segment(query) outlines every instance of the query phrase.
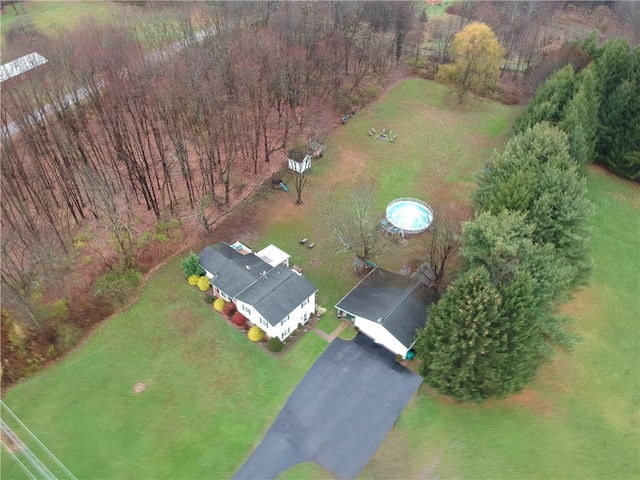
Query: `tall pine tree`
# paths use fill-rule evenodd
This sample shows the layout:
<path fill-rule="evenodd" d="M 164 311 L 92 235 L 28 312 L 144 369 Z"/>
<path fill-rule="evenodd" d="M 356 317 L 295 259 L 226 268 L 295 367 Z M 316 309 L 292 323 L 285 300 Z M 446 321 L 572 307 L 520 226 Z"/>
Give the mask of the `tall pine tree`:
<path fill-rule="evenodd" d="M 563 112 L 563 117 L 558 126 L 568 134 L 571 155 L 579 167 L 580 171 L 584 172 L 587 165 L 593 162 L 595 155 L 595 148 L 598 126 L 598 120 L 599 98 L 594 65 L 590 64 L 587 68 L 581 71 L 578 77 L 576 92 L 566 105 Z"/>
<path fill-rule="evenodd" d="M 415 346 L 418 357 L 422 360 L 421 371 L 426 383 L 441 393 L 462 400 L 480 401 L 496 393 L 500 380 L 494 365 L 495 339 L 499 338 L 498 311 L 501 301 L 500 295 L 491 283 L 488 271 L 482 267 L 468 272 L 461 276 L 450 286 L 437 304 L 430 309 L 429 320 L 425 329 L 419 332 Z"/>
<path fill-rule="evenodd" d="M 561 256 L 552 245 L 546 244 L 534 243 L 532 239 L 536 226 L 528 222 L 526 215 L 521 212 L 504 210 L 496 215 L 486 212 L 480 213 L 475 220 L 464 224 L 462 238 L 462 255 L 471 268 L 483 267 L 488 270 L 495 286 L 505 286 L 520 273 L 527 272 L 532 278 L 539 304 L 543 305 L 548 303 L 568 300 L 571 284 L 574 274 L 574 270 L 568 260 Z"/>
<path fill-rule="evenodd" d="M 479 187 L 472 196 L 477 210 L 498 214 L 504 209 L 521 212 L 526 215 L 526 221 L 535 227 L 530 239 L 539 245 L 550 244 L 559 255 L 568 260 L 574 271 L 571 286 L 583 285 L 589 279 L 592 268 L 589 245 L 590 231 L 587 220 L 593 208 L 586 197 L 586 180 L 577 172 L 577 166 L 570 156 L 567 134 L 543 121 L 511 138 L 503 148 L 495 154 L 489 166 L 479 177 Z"/>
<path fill-rule="evenodd" d="M 599 50 L 596 61 L 596 68 L 600 98 L 599 121 L 596 148 L 596 160 L 608 166 L 619 175 L 634 180 L 640 179 L 640 46 L 630 49 L 626 39 L 616 39 L 606 42 Z"/>
<path fill-rule="evenodd" d="M 476 267 L 458 278 L 431 310 L 427 327 L 419 333 L 415 346 L 418 356 L 422 360 L 421 371 L 426 383 L 441 393 L 460 400 L 482 401 L 490 397 L 504 397 L 520 391 L 534 377 L 548 350 L 541 332 L 544 326 L 544 315 L 535 294 L 535 283 L 527 272 L 518 273 L 507 283 L 498 287 L 493 284 L 489 271 L 484 267 Z"/>
<path fill-rule="evenodd" d="M 572 65 L 569 64 L 557 72 L 549 78 L 539 87 L 534 95 L 531 99 L 527 108 L 517 119 L 514 129 L 516 133 L 521 133 L 533 126 L 537 123 L 545 121 L 554 124 L 559 123 L 563 118 L 563 112 L 565 107 L 570 101 L 574 94 L 576 86 L 576 77 L 574 73 Z"/>

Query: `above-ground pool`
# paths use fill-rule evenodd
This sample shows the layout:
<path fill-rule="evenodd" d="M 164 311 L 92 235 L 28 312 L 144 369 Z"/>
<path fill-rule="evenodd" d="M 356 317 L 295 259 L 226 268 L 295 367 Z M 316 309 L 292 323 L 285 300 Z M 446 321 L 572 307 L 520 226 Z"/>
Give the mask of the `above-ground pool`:
<path fill-rule="evenodd" d="M 413 198 L 400 198 L 392 201 L 387 205 L 386 212 L 386 218 L 389 224 L 400 230 L 400 233 L 414 234 L 425 231 L 431 224 L 433 217 L 433 212 L 430 206 L 423 201 Z"/>

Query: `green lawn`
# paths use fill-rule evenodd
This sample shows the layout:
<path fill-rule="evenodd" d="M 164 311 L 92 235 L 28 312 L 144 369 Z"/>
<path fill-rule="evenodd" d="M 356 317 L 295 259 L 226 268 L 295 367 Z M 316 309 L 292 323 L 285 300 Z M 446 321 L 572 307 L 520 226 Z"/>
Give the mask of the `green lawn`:
<path fill-rule="evenodd" d="M 356 336 L 358 332 L 356 331 L 354 327 L 349 327 L 347 328 L 346 328 L 340 332 L 339 337 L 340 338 L 344 340 L 351 340 Z"/>
<path fill-rule="evenodd" d="M 13 389 L 3 399 L 78 478 L 229 478 L 264 432 L 298 382 L 328 343 L 313 332 L 306 333 L 285 355 L 277 359 L 265 353 L 219 317 L 202 300 L 202 294 L 184 281 L 177 257 L 151 277 L 139 301 L 127 311 L 111 319 L 93 335 L 88 343 L 63 361 Z M 23 478 L 15 465 L 3 456 L 1 478 Z M 133 394 L 133 386 L 144 381 L 148 386 L 143 393 Z"/>
<path fill-rule="evenodd" d="M 591 286 L 578 293 L 574 302 L 563 309 L 576 318 L 572 329 L 581 336 L 581 342 L 570 355 L 561 351 L 551 364 L 544 367 L 529 389 L 514 398 L 482 405 L 458 404 L 429 395 L 425 390 L 404 413 L 363 474 L 364 478 L 383 478 L 388 475 L 411 479 L 426 471 L 440 478 L 532 478 L 601 478 L 636 479 L 640 473 L 638 449 L 639 440 L 640 385 L 638 321 L 640 317 L 640 192 L 639 187 L 594 169 L 588 175 L 589 195 L 596 207 L 593 223 L 593 245 L 596 270 Z"/>
<path fill-rule="evenodd" d="M 325 333 L 330 334 L 342 323 L 335 315 L 329 314 L 323 316 L 318 322 L 317 327 Z"/>
<path fill-rule="evenodd" d="M 85 16 L 91 16 L 99 18 L 108 17 L 119 5 L 106 1 L 24 1 L 25 13 L 17 6 L 19 14 L 16 15 L 12 6 L 4 6 L 4 13 L 0 18 L 0 24 L 4 32 L 17 20 L 33 22 L 36 27 L 46 34 L 50 34 L 62 27 L 69 27 L 75 25 Z"/>
<path fill-rule="evenodd" d="M 170 32 L 162 31 L 169 37 L 162 40 L 175 41 L 182 37 L 178 22 L 170 9 L 164 8 L 151 9 L 136 5 L 104 0 L 96 1 L 82 0 L 56 1 L 42 0 L 44 1 L 28 1 L 24 2 L 26 13 L 16 14 L 12 6 L 5 6 L 4 14 L 0 16 L 1 39 L 3 50 L 5 46 L 5 36 L 8 29 L 16 22 L 33 22 L 36 28 L 46 35 L 52 35 L 62 28 L 67 28 L 71 29 L 82 24 L 83 19 L 90 17 L 99 21 L 111 19 L 117 23 L 121 21 L 150 23 L 160 22 L 164 29 L 168 25 L 174 29 Z M 148 45 L 147 39 L 139 33 L 143 45 Z M 13 60 L 3 56 L 3 62 Z M 167 23 L 167 18 L 173 19 Z M 17 6 L 19 13 L 22 10 Z M 155 43 L 152 48 L 156 48 Z"/>
<path fill-rule="evenodd" d="M 183 280 L 175 258 L 151 277 L 138 304 L 110 320 L 82 348 L 52 368 L 12 389 L 4 399 L 78 477 L 111 478 L 229 478 L 259 441 L 302 376 L 328 344 L 311 331 L 278 360 L 266 354 L 221 320 Z M 565 308 L 578 319 L 573 328 L 584 338 L 573 354 L 559 353 L 522 396 L 481 405 L 460 405 L 422 391 L 411 403 L 363 473 L 364 478 L 460 477 L 465 478 L 638 478 L 638 287 L 639 188 L 596 171 L 589 174 L 590 194 L 598 210 L 593 222 L 596 275 L 592 286 L 577 295 L 577 300 Z M 375 184 L 382 218 L 385 203 L 398 196 L 416 196 L 430 203 L 452 201 L 466 203 L 475 173 L 485 165 L 492 149 L 504 142 L 517 110 L 480 99 L 461 110 L 452 109 L 445 89 L 428 81 L 410 80 L 401 83 L 379 103 L 366 107 L 327 139 L 328 151 L 316 165 L 303 196 L 308 201 L 295 216 L 264 223 L 245 240 L 254 248 L 274 243 L 292 255 L 292 264 L 302 265 L 309 280 L 319 288 L 318 302 L 328 308 L 325 328 L 329 329 L 333 306 L 356 283 L 350 255 L 338 255 L 317 212 L 322 197 L 340 203 L 357 183 Z M 396 244 L 375 262 L 393 271 L 419 258 L 419 236 Z M 267 189 L 235 214 L 253 216 L 277 207 L 279 201 L 293 201 L 293 195 Z M 310 463 L 286 471 L 282 478 L 327 478 L 327 473 Z M 370 128 L 390 128 L 399 135 L 396 143 L 380 142 L 366 135 Z M 2 456 L 2 478 L 21 478 L 17 469 Z M 148 382 L 147 390 L 136 396 L 131 389 L 138 381 Z M 302 236 L 313 240 L 317 246 L 311 250 L 297 243 Z"/>

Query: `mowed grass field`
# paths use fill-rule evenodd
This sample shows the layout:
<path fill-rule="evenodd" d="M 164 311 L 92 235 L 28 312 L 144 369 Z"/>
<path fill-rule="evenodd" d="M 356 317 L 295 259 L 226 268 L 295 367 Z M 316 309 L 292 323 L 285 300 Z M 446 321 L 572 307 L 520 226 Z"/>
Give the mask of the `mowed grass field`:
<path fill-rule="evenodd" d="M 182 277 L 177 258 L 160 268 L 148 282 L 138 303 L 101 326 L 85 346 L 58 364 L 9 391 L 3 399 L 78 478 L 230 478 L 258 442 L 302 376 L 328 344 L 311 331 L 279 359 L 265 354 L 217 317 Z M 595 279 L 565 310 L 577 318 L 572 327 L 583 339 L 572 354 L 559 353 L 522 395 L 481 405 L 459 404 L 434 396 L 423 388 L 402 415 L 363 473 L 362 478 L 585 478 L 638 478 L 638 353 L 640 195 L 638 187 L 593 169 L 589 174 L 590 195 L 596 206 L 594 221 Z M 293 263 L 303 266 L 306 276 L 319 288 L 318 301 L 329 309 L 320 327 L 331 331 L 333 306 L 355 283 L 351 255 L 337 255 L 319 211 L 322 202 L 344 203 L 359 184 L 375 189 L 382 219 L 385 203 L 399 196 L 415 196 L 430 201 L 466 203 L 475 172 L 484 167 L 493 149 L 505 141 L 518 110 L 478 99 L 460 111 L 450 104 L 446 89 L 425 80 L 408 80 L 398 85 L 379 103 L 365 107 L 327 139 L 328 151 L 316 165 L 303 196 L 307 204 L 293 207 L 294 192 L 265 191 L 234 213 L 248 220 L 242 232 L 229 230 L 227 241 L 243 240 L 257 249 L 273 242 L 291 254 Z M 391 271 L 419 259 L 420 236 L 394 244 L 376 262 Z M 327 478 L 328 473 L 313 464 L 302 464 L 284 473 L 283 478 Z M 396 143 L 382 142 L 366 135 L 370 127 L 391 129 L 399 135 Z M 3 452 L 1 478 L 25 478 Z M 311 250 L 298 244 L 299 238 L 310 237 L 317 245 Z M 133 385 L 146 381 L 147 389 L 136 396 Z"/>
<path fill-rule="evenodd" d="M 582 338 L 572 354 L 561 352 L 541 370 L 536 380 L 521 394 L 506 400 L 489 402 L 485 405 L 459 404 L 430 395 L 425 388 L 404 413 L 363 474 L 364 478 L 430 478 L 466 478 L 519 479 L 552 478 L 637 479 L 640 474 L 640 344 L 639 340 L 640 296 L 640 188 L 593 167 L 588 176 L 589 196 L 596 209 L 593 218 L 593 253 L 595 272 L 591 285 L 576 294 L 573 302 L 563 307 L 562 311 L 576 319 L 570 328 Z"/>
<path fill-rule="evenodd" d="M 175 258 L 151 277 L 137 303 L 99 329 L 84 346 L 60 363 L 10 391 L 3 400 L 78 478 L 114 479 L 119 478 L 229 478 L 307 370 L 328 343 L 310 331 L 284 356 L 277 359 L 265 353 L 214 313 L 211 307 L 202 301 L 202 293 L 188 286 L 180 273 L 179 258 Z M 14 464 L 3 454 L 2 479 L 25 478 Z M 146 390 L 136 395 L 132 388 L 139 382 L 147 383 Z"/>
<path fill-rule="evenodd" d="M 118 3 L 106 1 L 24 1 L 24 14 L 20 5 L 16 5 L 18 15 L 11 5 L 4 6 L 4 12 L 0 18 L 0 25 L 4 33 L 15 21 L 33 22 L 34 26 L 46 34 L 50 34 L 63 27 L 70 27 L 76 24 L 85 16 L 92 16 L 98 18 L 105 18 L 114 13 L 119 7 Z"/>
<path fill-rule="evenodd" d="M 174 40 L 178 40 L 182 35 L 178 23 L 170 8 L 163 4 L 157 5 L 155 9 L 145 7 L 141 4 L 135 6 L 135 2 L 123 3 L 115 1 L 103 0 L 42 0 L 40 1 L 24 1 L 24 14 L 20 6 L 16 4 L 19 14 L 15 12 L 12 6 L 8 5 L 4 7 L 4 12 L 0 17 L 0 44 L 2 51 L 2 61 L 6 63 L 14 59 L 4 52 L 7 46 L 6 36 L 11 27 L 20 23 L 32 23 L 34 27 L 47 36 L 54 38 L 60 29 L 67 29 L 71 30 L 86 23 L 86 19 L 91 18 L 93 22 L 105 22 L 110 20 L 115 22 L 148 23 L 160 22 L 164 29 L 168 26 L 175 29 L 166 34 Z M 148 45 L 147 41 L 141 33 L 140 39 L 143 45 Z"/>

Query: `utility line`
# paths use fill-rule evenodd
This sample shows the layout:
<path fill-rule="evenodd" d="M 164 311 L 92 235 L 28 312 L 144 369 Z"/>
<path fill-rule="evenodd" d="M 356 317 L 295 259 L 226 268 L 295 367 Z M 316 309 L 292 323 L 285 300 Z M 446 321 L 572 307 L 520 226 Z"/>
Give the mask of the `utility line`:
<path fill-rule="evenodd" d="M 0 404 L 10 415 L 27 433 L 36 443 L 62 470 L 71 480 L 78 480 L 53 454 L 33 433 L 1 399 Z M 28 459 L 33 459 L 35 463 L 32 463 L 43 475 L 46 479 L 54 479 L 56 478 L 19 438 L 6 424 L 3 420 L 0 420 L 0 425 L 2 425 L 2 431 L 5 432 L 5 428 L 8 430 L 7 434 L 12 441 L 18 440 L 16 442 L 23 450 Z M 40 465 L 44 471 L 39 468 Z M 9 431 L 12 436 L 8 435 Z"/>
<path fill-rule="evenodd" d="M 3 435 L 10 440 L 11 443 L 17 447 L 17 449 L 42 476 L 46 480 L 56 480 L 56 477 L 51 472 L 25 444 L 20 439 L 4 421 L 0 419 L 0 429 Z M 3 443 L 7 449 L 11 448 L 5 444 L 5 440 L 3 438 Z"/>
<path fill-rule="evenodd" d="M 32 473 L 24 464 L 15 454 L 9 446 L 7 446 L 5 440 L 3 439 L 1 443 L 4 448 L 9 454 L 18 464 L 28 477 L 33 480 L 37 480 L 37 479 Z"/>

